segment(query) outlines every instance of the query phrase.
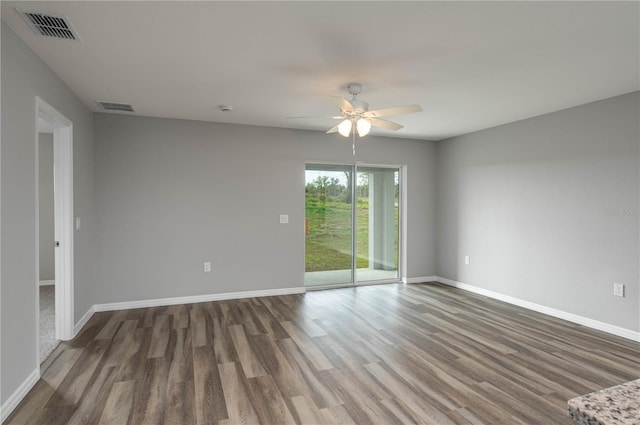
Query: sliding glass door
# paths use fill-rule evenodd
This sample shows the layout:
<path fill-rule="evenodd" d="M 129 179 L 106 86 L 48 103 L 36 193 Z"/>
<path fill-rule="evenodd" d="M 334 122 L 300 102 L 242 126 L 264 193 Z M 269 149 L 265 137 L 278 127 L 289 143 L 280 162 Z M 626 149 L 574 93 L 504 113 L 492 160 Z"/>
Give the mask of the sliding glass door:
<path fill-rule="evenodd" d="M 309 287 L 344 285 L 376 281 L 397 281 L 399 277 L 399 253 L 400 181 L 398 168 L 342 165 L 307 164 L 306 173 L 305 207 L 306 211 L 305 285 Z"/>
<path fill-rule="evenodd" d="M 345 284 L 354 282 L 353 269 L 353 224 L 352 185 L 353 167 L 349 166 L 308 164 L 306 168 L 305 209 L 306 213 L 305 228 L 306 239 L 305 252 L 305 285 L 309 286 Z"/>
<path fill-rule="evenodd" d="M 398 254 L 399 238 L 399 170 L 395 168 L 388 168 L 366 167 L 357 167 L 357 178 L 358 184 L 356 188 L 357 202 L 357 242 L 358 265 L 356 272 L 356 282 L 363 282 L 383 280 L 399 280 Z"/>

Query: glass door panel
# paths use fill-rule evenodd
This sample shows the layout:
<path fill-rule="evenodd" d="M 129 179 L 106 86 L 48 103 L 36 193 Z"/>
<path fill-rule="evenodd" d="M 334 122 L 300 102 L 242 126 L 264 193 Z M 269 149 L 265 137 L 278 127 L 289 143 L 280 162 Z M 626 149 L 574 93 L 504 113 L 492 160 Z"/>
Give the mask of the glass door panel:
<path fill-rule="evenodd" d="M 386 280 L 395 281 L 399 280 L 399 256 L 398 252 L 399 240 L 399 219 L 400 191 L 399 170 L 395 168 L 357 167 L 356 204 L 356 235 L 357 269 L 355 278 L 359 282 Z"/>
<path fill-rule="evenodd" d="M 352 185 L 353 167 L 328 165 L 307 164 L 305 175 L 306 182 L 305 193 L 305 235 L 306 239 L 305 250 L 305 286 L 311 287 L 328 285 L 347 284 L 354 282 L 353 268 L 353 210 L 352 199 L 353 189 Z"/>

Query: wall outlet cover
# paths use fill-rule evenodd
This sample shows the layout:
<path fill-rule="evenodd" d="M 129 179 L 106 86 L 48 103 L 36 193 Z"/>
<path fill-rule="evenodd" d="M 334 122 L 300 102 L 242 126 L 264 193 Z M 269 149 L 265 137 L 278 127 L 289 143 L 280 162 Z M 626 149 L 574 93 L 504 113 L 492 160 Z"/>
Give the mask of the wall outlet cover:
<path fill-rule="evenodd" d="M 624 284 L 616 283 L 614 283 L 614 290 L 613 292 L 614 296 L 624 297 Z"/>

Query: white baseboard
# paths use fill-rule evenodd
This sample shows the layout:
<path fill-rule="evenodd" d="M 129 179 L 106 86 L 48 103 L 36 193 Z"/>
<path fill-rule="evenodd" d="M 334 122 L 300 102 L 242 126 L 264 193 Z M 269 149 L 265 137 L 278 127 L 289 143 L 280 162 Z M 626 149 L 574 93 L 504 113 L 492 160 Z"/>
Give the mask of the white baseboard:
<path fill-rule="evenodd" d="M 402 282 L 406 284 L 423 283 L 436 281 L 437 277 L 438 276 L 427 276 L 425 277 L 414 277 L 410 278 L 406 277 L 402 278 Z"/>
<path fill-rule="evenodd" d="M 6 419 L 20 402 L 37 382 L 39 379 L 39 369 L 34 369 L 18 388 L 14 392 L 0 407 L 0 423 L 4 422 Z"/>
<path fill-rule="evenodd" d="M 561 319 L 628 339 L 638 342 L 640 342 L 640 332 L 635 331 L 592 319 L 524 300 L 481 288 L 468 284 L 437 276 L 436 281 L 443 284 L 498 300 Z"/>
<path fill-rule="evenodd" d="M 55 285 L 55 280 L 40 280 L 39 282 L 39 286 L 44 286 Z"/>
<path fill-rule="evenodd" d="M 305 287 L 296 287 L 294 288 L 288 288 L 237 292 L 216 294 L 212 294 L 167 298 L 121 302 L 101 304 L 97 304 L 93 306 L 96 312 L 122 310 L 140 308 L 164 306 L 180 304 L 185 304 L 236 299 L 285 295 L 305 293 Z"/>

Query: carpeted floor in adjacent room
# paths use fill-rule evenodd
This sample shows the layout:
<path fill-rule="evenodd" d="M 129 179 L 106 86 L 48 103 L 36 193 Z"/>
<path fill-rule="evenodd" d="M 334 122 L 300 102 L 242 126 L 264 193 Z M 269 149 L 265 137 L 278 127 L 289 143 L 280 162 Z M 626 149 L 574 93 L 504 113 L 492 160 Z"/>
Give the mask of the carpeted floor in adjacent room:
<path fill-rule="evenodd" d="M 40 308 L 40 362 L 42 363 L 51 353 L 61 341 L 55 339 L 55 285 L 39 286 Z"/>

